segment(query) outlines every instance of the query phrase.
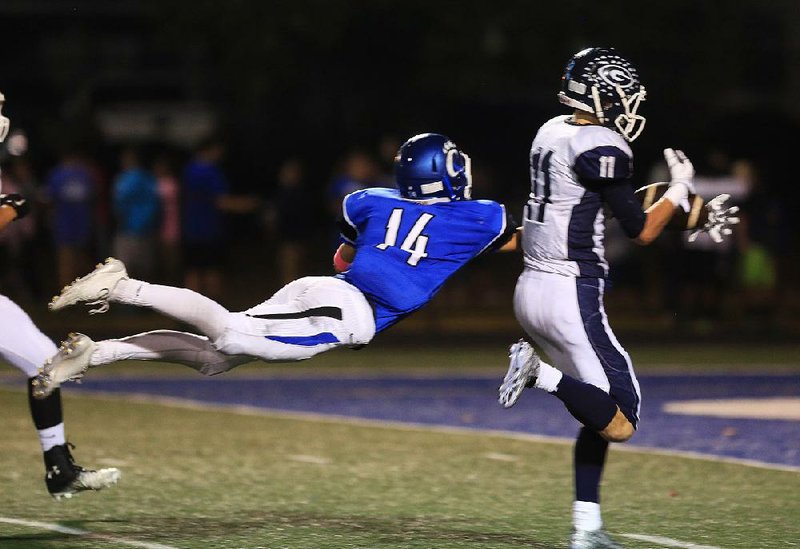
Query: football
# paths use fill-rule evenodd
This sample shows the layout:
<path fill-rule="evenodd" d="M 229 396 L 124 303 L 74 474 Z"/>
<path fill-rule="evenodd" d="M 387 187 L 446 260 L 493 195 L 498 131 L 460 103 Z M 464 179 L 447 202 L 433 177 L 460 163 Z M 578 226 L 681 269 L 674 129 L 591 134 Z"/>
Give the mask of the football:
<path fill-rule="evenodd" d="M 681 203 L 667 226 L 668 228 L 678 230 L 692 230 L 704 225 L 708 218 L 708 210 L 704 208 L 705 200 L 698 195 L 690 193 L 685 201 Z M 657 182 L 642 187 L 636 190 L 635 194 L 642 203 L 642 207 L 645 211 L 662 198 L 669 186 L 668 182 Z"/>

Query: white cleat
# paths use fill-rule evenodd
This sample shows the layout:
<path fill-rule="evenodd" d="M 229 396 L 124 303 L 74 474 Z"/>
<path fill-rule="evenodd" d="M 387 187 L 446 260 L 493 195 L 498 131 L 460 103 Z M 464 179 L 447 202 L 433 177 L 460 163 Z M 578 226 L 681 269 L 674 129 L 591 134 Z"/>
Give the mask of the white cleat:
<path fill-rule="evenodd" d="M 96 491 L 109 487 L 117 483 L 121 476 L 121 472 L 116 468 L 106 468 L 97 470 L 88 470 L 84 469 L 80 471 L 75 479 L 59 491 L 50 494 L 55 500 L 68 499 L 72 498 L 75 493 L 89 490 Z"/>
<path fill-rule="evenodd" d="M 624 547 L 610 538 L 606 532 L 601 529 L 592 531 L 584 530 L 575 530 L 572 534 L 570 544 L 570 549 L 624 549 Z"/>
<path fill-rule="evenodd" d="M 128 276 L 123 262 L 117 259 L 109 257 L 104 262 L 97 265 L 94 271 L 83 277 L 78 278 L 70 284 L 64 287 L 58 295 L 53 297 L 48 306 L 51 311 L 56 311 L 80 302 L 85 302 L 98 307 L 89 311 L 90 314 L 105 313 L 109 308 L 109 295 L 118 282 Z"/>
<path fill-rule="evenodd" d="M 506 408 L 512 407 L 518 399 L 522 391 L 534 381 L 538 375 L 540 363 L 540 358 L 531 345 L 525 339 L 521 339 L 509 348 L 510 365 L 502 384 L 499 388 L 499 403 Z"/>
<path fill-rule="evenodd" d="M 97 348 L 97 344 L 89 337 L 79 333 L 70 333 L 67 340 L 62 343 L 57 353 L 46 361 L 32 381 L 32 393 L 35 398 L 42 399 L 48 396 L 65 381 L 77 381 L 81 379 L 88 368 L 92 352 Z"/>
<path fill-rule="evenodd" d="M 111 486 L 117 483 L 122 474 L 115 468 L 108 468 L 97 470 L 86 469 L 75 463 L 70 451 L 73 446 L 69 443 L 55 446 L 44 453 L 44 458 L 46 467 L 45 482 L 49 493 L 55 500 L 69 499 L 78 492 L 90 490 L 97 491 Z"/>

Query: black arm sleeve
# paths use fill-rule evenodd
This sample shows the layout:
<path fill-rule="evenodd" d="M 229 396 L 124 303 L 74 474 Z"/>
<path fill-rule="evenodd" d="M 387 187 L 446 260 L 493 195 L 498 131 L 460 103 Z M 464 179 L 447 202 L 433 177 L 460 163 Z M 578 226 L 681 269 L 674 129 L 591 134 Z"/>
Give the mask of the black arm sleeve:
<path fill-rule="evenodd" d="M 518 225 L 513 217 L 510 213 L 506 213 L 506 227 L 504 232 L 496 238 L 488 248 L 483 252 L 484 254 L 496 251 L 509 242 L 517 230 Z"/>
<path fill-rule="evenodd" d="M 342 218 L 337 219 L 337 224 L 341 234 L 345 239 L 351 242 L 355 241 L 358 235 L 357 230 L 353 227 L 346 221 Z"/>
<path fill-rule="evenodd" d="M 646 214 L 642 209 L 641 203 L 636 197 L 628 179 L 600 183 L 596 182 L 582 182 L 587 189 L 600 194 L 603 202 L 607 204 L 615 218 L 619 221 L 626 235 L 630 238 L 637 238 L 645 226 Z"/>

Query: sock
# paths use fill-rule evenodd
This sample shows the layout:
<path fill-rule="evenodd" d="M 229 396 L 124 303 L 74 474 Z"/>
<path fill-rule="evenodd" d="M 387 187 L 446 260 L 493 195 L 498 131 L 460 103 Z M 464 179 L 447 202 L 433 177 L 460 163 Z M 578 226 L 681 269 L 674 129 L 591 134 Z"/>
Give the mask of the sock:
<path fill-rule="evenodd" d="M 574 453 L 575 497 L 576 501 L 585 502 L 600 503 L 599 488 L 609 443 L 596 432 L 584 426 L 580 431 L 575 446 Z"/>
<path fill-rule="evenodd" d="M 62 422 L 55 426 L 48 428 L 38 430 L 41 447 L 43 452 L 45 452 L 56 446 L 66 444 L 64 423 Z"/>
<path fill-rule="evenodd" d="M 593 385 L 578 380 L 570 376 L 563 374 L 557 388 L 552 394 L 562 400 L 571 414 L 584 425 L 595 431 L 601 431 L 607 427 L 616 414 L 618 408 L 612 397 L 601 389 Z"/>
<path fill-rule="evenodd" d="M 563 373 L 549 364 L 541 360 L 538 374 L 534 383 L 535 387 L 546 391 L 552 393 L 556 391 L 559 383 L 563 377 Z"/>
<path fill-rule="evenodd" d="M 28 381 L 28 395 L 29 405 L 33 422 L 38 432 L 43 451 L 47 451 L 54 446 L 65 443 L 63 416 L 60 393 L 60 389 L 55 389 L 49 396 L 44 399 L 35 399 L 32 394 L 32 377 Z"/>
<path fill-rule="evenodd" d="M 219 338 L 224 332 L 227 322 L 229 311 L 214 301 L 194 291 L 182 288 L 153 284 L 133 279 L 121 279 L 116 285 L 112 292 L 110 297 L 112 301 L 143 307 L 151 308 L 167 316 L 194 326 L 213 341 Z"/>
<path fill-rule="evenodd" d="M 574 501 L 573 506 L 573 525 L 576 530 L 583 530 L 592 531 L 600 529 L 602 526 L 600 507 L 598 503 L 581 501 Z"/>

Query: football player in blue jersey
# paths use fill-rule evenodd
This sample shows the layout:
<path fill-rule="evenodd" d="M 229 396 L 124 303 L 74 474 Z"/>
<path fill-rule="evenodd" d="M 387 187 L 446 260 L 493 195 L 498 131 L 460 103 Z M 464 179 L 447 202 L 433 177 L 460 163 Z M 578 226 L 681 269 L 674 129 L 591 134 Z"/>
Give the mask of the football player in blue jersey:
<path fill-rule="evenodd" d="M 67 286 L 50 302 L 52 311 L 83 301 L 97 307 L 90 312 L 105 312 L 113 302 L 150 308 L 196 327 L 202 335 L 165 329 L 118 339 L 95 342 L 83 334 L 71 334 L 58 353 L 44 365 L 38 378 L 36 394 L 43 397 L 64 381 L 82 376 L 87 368 L 124 360 L 153 360 L 182 363 L 206 375 L 214 375 L 255 359 L 275 362 L 303 360 L 336 347 L 357 347 L 369 343 L 375 335 L 427 303 L 450 276 L 481 253 L 500 248 L 515 249 L 517 237 L 516 225 L 509 221 L 504 206 L 490 200 L 472 200 L 470 158 L 445 136 L 431 133 L 414 136 L 401 146 L 395 161 L 397 189 L 371 188 L 347 194 L 342 205 L 342 244 L 333 256 L 337 276 L 307 277 L 291 282 L 266 301 L 244 312 L 231 312 L 218 303 L 191 290 L 152 284 L 129 278 L 121 261 L 111 258 L 88 275 Z"/>
<path fill-rule="evenodd" d="M 0 293 L 0 359 L 17 368 L 27 377 L 30 413 L 39 437 L 46 470 L 45 481 L 47 489 L 54 499 L 70 498 L 76 493 L 87 490 L 99 490 L 115 484 L 121 473 L 115 468 L 106 468 L 95 471 L 83 468 L 74 461 L 69 444 L 66 440 L 61 396 L 57 390 L 42 400 L 32 398 L 33 384 L 39 365 L 56 351 L 56 346 L 34 323 L 28 315 L 12 300 Z M 31 206 L 24 197 L 15 193 L 4 194 L 0 193 L 0 232 L 10 223 L 27 215 Z M 11 123 L 8 118 L 0 114 L 0 144 L 4 141 Z M 0 92 L 0 111 L 6 98 Z"/>
<path fill-rule="evenodd" d="M 541 360 L 528 342 L 522 340 L 510 348 L 510 367 L 499 392 L 501 405 L 512 406 L 526 386 L 542 389 L 561 399 L 571 414 L 583 425 L 577 438 L 574 457 L 575 489 L 571 549 L 611 549 L 621 547 L 603 531 L 599 501 L 599 485 L 609 442 L 625 442 L 633 435 L 639 418 L 640 390 L 629 357 L 610 329 L 602 301 L 609 268 L 603 252 L 606 205 L 628 236 L 641 245 L 650 244 L 668 225 L 707 233 L 717 241 L 730 232 L 729 225 L 736 223 L 735 208 L 724 209 L 725 196 L 716 197 L 703 210 L 702 199 L 687 200 L 693 191 L 693 166 L 682 152 L 666 148 L 664 153 L 672 179 L 663 195 L 644 211 L 631 186 L 632 153 L 628 143 L 638 138 L 646 122 L 638 111 L 646 93 L 633 64 L 613 49 L 590 48 L 577 53 L 566 66 L 558 99 L 573 110 L 571 115 L 554 117 L 539 129 L 530 152 L 531 194 L 525 209 L 522 231 L 524 270 L 517 283 L 514 301 L 516 316 L 527 333 L 548 354 L 553 366 Z"/>

